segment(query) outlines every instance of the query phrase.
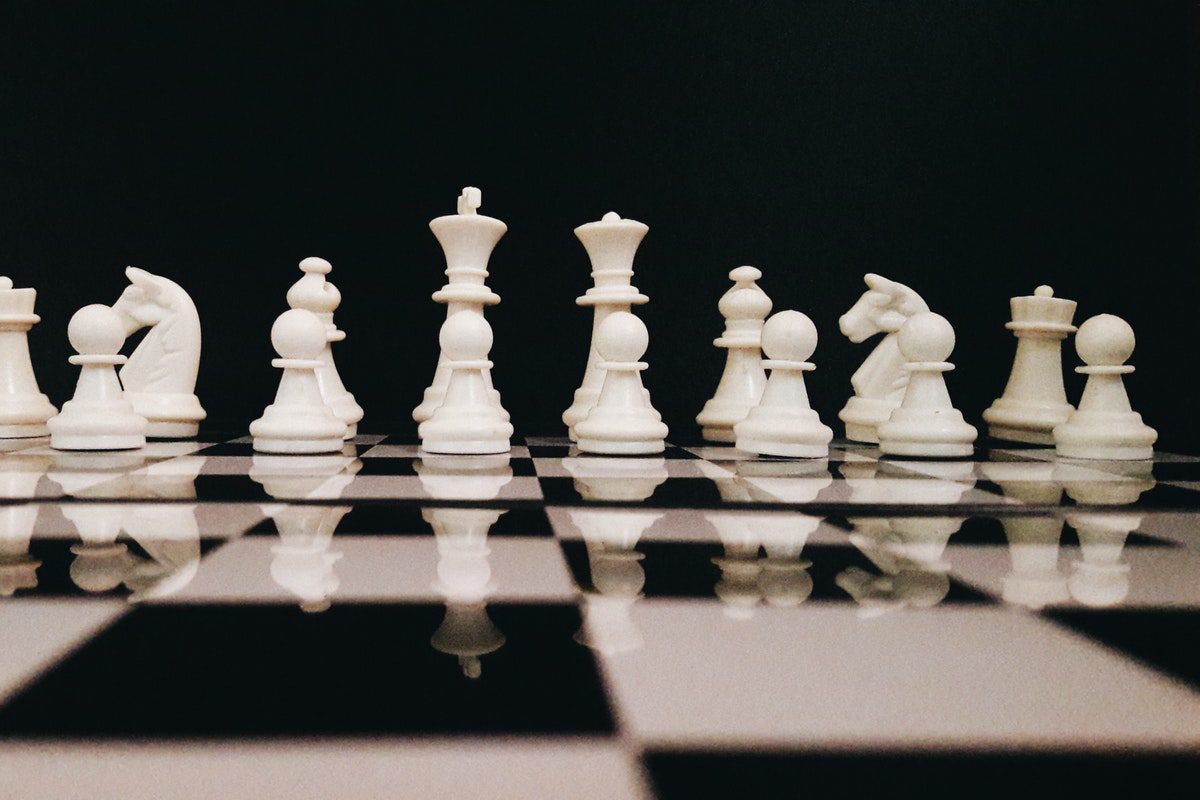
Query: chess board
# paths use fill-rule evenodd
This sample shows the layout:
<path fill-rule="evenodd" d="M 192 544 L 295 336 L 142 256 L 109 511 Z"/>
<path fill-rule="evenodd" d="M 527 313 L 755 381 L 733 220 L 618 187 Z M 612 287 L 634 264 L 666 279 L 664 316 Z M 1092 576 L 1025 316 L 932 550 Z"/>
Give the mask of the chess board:
<path fill-rule="evenodd" d="M 871 446 L 835 442 L 828 460 L 754 459 L 727 446 L 671 445 L 661 457 L 613 458 L 582 455 L 562 439 L 526 438 L 505 457 L 430 456 L 398 437 L 359 436 L 340 454 L 312 457 L 254 456 L 248 440 L 208 435 L 196 442 L 156 443 L 133 453 L 58 453 L 41 441 L 8 442 L 0 471 L 0 798 L 35 798 L 664 798 L 866 795 L 945 797 L 985 784 L 997 791 L 1058 795 L 1080 780 L 1105 782 L 1113 792 L 1195 797 L 1200 759 L 1200 457 L 1161 454 L 1148 464 L 1060 461 L 1048 449 L 997 445 L 966 461 L 882 460 Z"/>

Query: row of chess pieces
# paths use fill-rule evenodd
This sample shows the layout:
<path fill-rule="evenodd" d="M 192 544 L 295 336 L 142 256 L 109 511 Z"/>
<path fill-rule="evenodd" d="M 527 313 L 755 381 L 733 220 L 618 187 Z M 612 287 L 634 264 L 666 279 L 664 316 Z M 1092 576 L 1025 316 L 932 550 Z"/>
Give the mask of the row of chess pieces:
<path fill-rule="evenodd" d="M 33 289 L 15 289 L 6 277 L 0 281 L 0 355 L 11 365 L 0 412 L 0 439 L 50 434 L 51 447 L 66 450 L 134 449 L 152 438 L 194 437 L 205 413 L 194 393 L 200 358 L 200 322 L 194 305 L 182 286 L 132 266 L 125 272 L 131 283 L 114 305 L 88 305 L 73 315 L 67 330 L 81 372 L 74 397 L 58 412 L 38 390 L 24 336 L 35 322 Z M 1157 435 L 1131 408 L 1123 380 L 1134 345 L 1134 331 L 1118 317 L 1102 313 L 1079 326 L 1075 342 L 1088 382 L 1077 409 L 1067 401 L 1062 375 L 1061 342 L 1073 331 L 1075 304 L 1042 285 L 1032 296 L 1013 298 L 1011 328 L 1019 341 L 1006 392 L 982 415 L 996 439 L 1054 445 L 1063 457 L 1124 460 L 1150 459 Z M 866 276 L 867 290 L 840 320 L 841 331 L 857 343 L 882 332 L 882 339 L 851 380 L 855 393 L 839 414 L 849 440 L 878 443 L 884 455 L 951 458 L 972 456 L 977 431 L 952 404 L 944 377 L 955 340 L 953 328 L 909 287 L 874 274 Z M 734 285 L 719 301 L 726 328 L 714 344 L 728 353 L 720 382 L 697 418 L 704 437 L 758 455 L 825 458 L 833 433 L 809 405 L 804 376 L 817 345 L 817 329 L 806 315 L 789 309 L 769 316 L 773 303 L 757 284 L 761 271 L 744 265 L 729 273 Z M 429 225 L 445 252 L 447 284 L 432 297 L 449 308 L 439 334 L 440 354 L 433 380 L 413 414 L 424 451 L 445 454 L 495 454 L 509 451 L 514 427 L 491 378 L 492 331 L 483 310 L 501 299 L 485 285 L 489 257 L 508 226 L 479 212 L 481 191 L 467 186 L 458 198 L 457 213 L 434 218 Z M 649 227 L 611 212 L 574 230 L 590 258 L 594 284 L 576 303 L 593 309 L 594 324 L 584 377 L 562 419 L 581 453 L 652 454 L 664 451 L 668 430 L 640 378 L 649 341 L 646 326 L 631 310 L 649 299 L 632 285 L 634 255 Z M 299 264 L 304 276 L 286 293 L 290 308 L 277 318 L 270 333 L 281 375 L 276 398 L 249 427 L 256 452 L 309 455 L 336 452 L 355 434 L 364 413 L 337 373 L 331 345 L 346 338 L 332 320 L 342 296 L 327 277 L 332 265 L 322 258 L 306 258 Z M 127 336 L 147 326 L 150 330 L 128 359 L 119 353 Z"/>

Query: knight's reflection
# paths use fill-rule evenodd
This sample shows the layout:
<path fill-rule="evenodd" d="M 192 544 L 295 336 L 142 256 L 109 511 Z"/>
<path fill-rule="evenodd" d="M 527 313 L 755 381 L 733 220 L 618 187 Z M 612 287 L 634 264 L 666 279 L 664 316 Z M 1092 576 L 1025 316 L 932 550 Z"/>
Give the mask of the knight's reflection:
<path fill-rule="evenodd" d="M 644 639 L 631 618 L 632 606 L 642 595 L 646 577 L 641 562 L 644 556 L 635 549 L 641 537 L 664 514 L 660 512 L 629 508 L 598 508 L 572 509 L 569 513 L 572 522 L 584 538 L 592 588 L 584 593 L 582 606 L 583 624 L 574 637 L 577 642 L 608 656 L 641 648 Z M 584 500 L 634 502 L 646 500 L 669 477 L 663 457 L 634 458 L 573 456 L 563 459 L 563 466 L 572 476 L 576 490 Z"/>
<path fill-rule="evenodd" d="M 865 615 L 873 616 L 904 607 L 927 608 L 941 604 L 950 590 L 949 563 L 943 556 L 949 540 L 962 526 L 966 519 L 962 516 L 892 516 L 848 519 L 853 528 L 849 541 L 871 562 L 877 572 L 873 573 L 858 567 L 849 567 L 837 576 L 836 584 L 853 597 Z M 887 465 L 863 462 L 843 464 L 841 468 L 855 503 L 877 502 L 951 506 L 975 485 L 974 465 L 964 462 L 931 462 L 936 478 L 879 480 L 879 473 L 887 470 Z"/>
<path fill-rule="evenodd" d="M 89 593 L 108 592 L 124 584 L 129 591 L 130 603 L 169 596 L 190 583 L 198 568 L 200 553 L 200 533 L 194 503 L 87 503 L 60 505 L 63 516 L 73 524 L 81 540 L 70 549 L 75 556 L 68 571 L 77 587 Z M 47 476 L 60 485 L 64 494 L 118 500 L 125 498 L 144 499 L 149 495 L 172 500 L 195 499 L 195 480 L 206 459 L 199 456 L 184 456 L 145 466 L 146 455 L 135 451 L 118 453 L 90 453 L 54 452 Z M 135 552 L 120 538 L 124 532 L 143 552 Z M 128 474 L 141 468 L 140 475 Z"/>
<path fill-rule="evenodd" d="M 488 615 L 486 600 L 493 590 L 487 540 L 490 529 L 505 511 L 504 509 L 424 508 L 421 515 L 434 530 L 438 551 L 437 578 L 433 587 L 444 598 L 445 614 L 441 625 L 431 637 L 431 645 L 440 652 L 456 657 L 464 675 L 475 680 L 481 676 L 483 664 L 481 657 L 501 649 L 506 637 L 497 629 Z"/>
<path fill-rule="evenodd" d="M 280 541 L 272 547 L 271 575 L 276 584 L 288 590 L 298 599 L 300 610 L 311 613 L 327 610 L 339 585 L 334 566 L 343 555 L 332 547 L 336 527 L 352 507 L 339 505 L 282 503 L 262 505 L 263 513 L 273 519 Z M 351 447 L 342 453 L 316 456 L 291 456 L 255 454 L 249 475 L 272 497 L 279 500 L 338 499 L 362 466 Z"/>

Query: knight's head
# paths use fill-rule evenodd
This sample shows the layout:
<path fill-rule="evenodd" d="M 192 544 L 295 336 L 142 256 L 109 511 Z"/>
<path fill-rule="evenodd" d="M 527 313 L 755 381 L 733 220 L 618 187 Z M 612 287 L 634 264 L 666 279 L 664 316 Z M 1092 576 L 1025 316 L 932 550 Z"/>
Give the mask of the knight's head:
<path fill-rule="evenodd" d="M 111 308 L 117 313 L 125 327 L 127 336 L 141 328 L 154 325 L 163 320 L 168 310 L 164 293 L 165 285 L 162 279 L 144 270 L 130 266 L 125 270 L 130 283 Z"/>
<path fill-rule="evenodd" d="M 880 332 L 890 333 L 897 331 L 910 316 L 929 309 L 924 301 L 909 287 L 875 274 L 867 274 L 864 279 L 868 288 L 853 306 L 839 318 L 839 327 L 842 333 L 853 342 L 859 343 Z"/>

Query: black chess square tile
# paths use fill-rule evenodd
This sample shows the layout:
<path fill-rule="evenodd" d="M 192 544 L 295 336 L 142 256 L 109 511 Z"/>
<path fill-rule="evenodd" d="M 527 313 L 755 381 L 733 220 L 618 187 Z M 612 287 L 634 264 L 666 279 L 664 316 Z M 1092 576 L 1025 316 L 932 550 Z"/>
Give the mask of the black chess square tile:
<path fill-rule="evenodd" d="M 386 436 L 380 441 L 375 444 L 379 445 L 394 445 L 420 447 L 420 440 L 415 431 L 408 434 L 391 434 Z"/>
<path fill-rule="evenodd" d="M 935 751 L 923 752 L 803 751 L 795 752 L 746 749 L 742 752 L 700 751 L 683 752 L 651 751 L 643 758 L 658 800 L 693 800 L 700 797 L 723 798 L 760 798 L 780 796 L 781 787 L 802 787 L 806 796 L 835 797 L 850 793 L 857 797 L 914 798 L 959 797 L 966 787 L 978 787 L 986 797 L 1062 798 L 1064 786 L 1103 787 L 1103 797 L 1121 797 L 1192 798 L 1200 775 L 1200 755 L 1123 752 L 1035 752 Z"/>
<path fill-rule="evenodd" d="M 491 605 L 485 610 L 492 623 L 475 619 L 446 620 L 442 605 L 339 605 L 311 615 L 284 606 L 194 606 L 138 608 L 93 639 L 0 708 L 0 738 L 209 739 L 273 737 L 606 734 L 613 732 L 613 721 L 591 651 L 572 640 L 582 621 L 574 605 Z M 478 657 L 478 677 L 471 678 L 455 653 L 481 653 Z"/>
<path fill-rule="evenodd" d="M 1200 482 L 1200 462 L 1155 462 L 1152 467 L 1152 475 L 1156 480 L 1165 481 L 1177 481 Z"/>
<path fill-rule="evenodd" d="M 667 478 L 655 488 L 649 498 L 643 500 L 661 507 L 688 507 L 697 506 L 709 508 L 723 504 L 717 484 L 707 478 Z M 579 491 L 573 477 L 547 477 L 541 476 L 539 480 L 546 503 L 551 505 L 566 504 L 576 505 L 589 502 L 590 498 L 584 498 Z"/>
<path fill-rule="evenodd" d="M 352 506 L 350 511 L 341 519 L 335 533 L 339 535 L 418 536 L 433 536 L 433 530 L 422 514 L 422 510 L 437 507 L 436 503 L 424 505 L 373 503 Z M 553 537 L 553 530 L 543 508 L 531 504 L 514 506 L 507 509 L 497 508 L 490 509 L 500 516 L 487 532 L 488 536 Z M 277 535 L 275 524 L 271 519 L 264 519 L 254 526 L 246 535 Z"/>
<path fill-rule="evenodd" d="M 1045 612 L 1049 618 L 1152 667 L 1200 688 L 1200 610 L 1176 609 L 1057 609 Z"/>

